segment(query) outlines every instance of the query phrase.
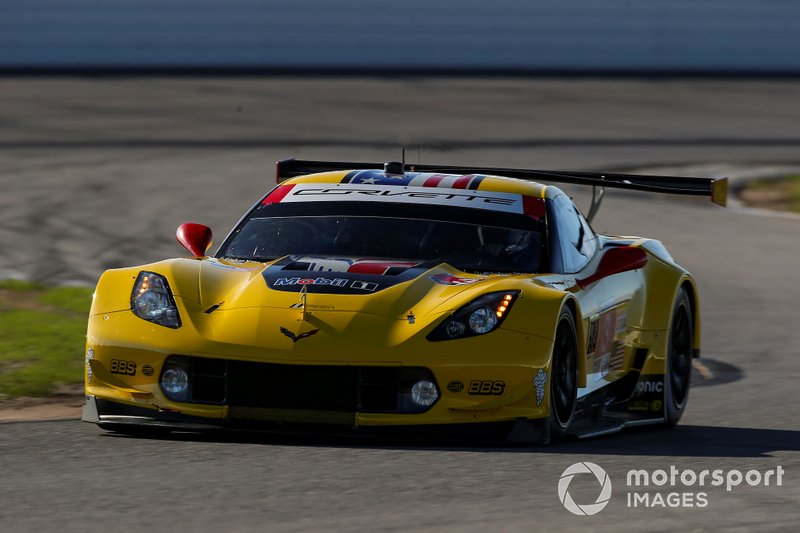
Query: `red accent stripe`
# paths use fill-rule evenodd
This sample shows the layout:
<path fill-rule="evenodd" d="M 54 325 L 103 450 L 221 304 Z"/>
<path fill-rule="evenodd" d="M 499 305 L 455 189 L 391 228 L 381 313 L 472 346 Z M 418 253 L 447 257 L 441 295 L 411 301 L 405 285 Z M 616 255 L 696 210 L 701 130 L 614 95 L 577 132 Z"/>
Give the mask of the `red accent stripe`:
<path fill-rule="evenodd" d="M 424 182 L 423 187 L 437 187 L 441 181 L 445 178 L 445 175 L 440 174 L 436 174 L 431 176 Z"/>
<path fill-rule="evenodd" d="M 380 275 L 384 275 L 390 268 L 395 267 L 411 268 L 417 265 L 419 263 L 411 262 L 395 262 L 389 261 L 359 260 L 349 267 L 347 271 L 349 273 L 354 273 Z"/>
<path fill-rule="evenodd" d="M 294 186 L 294 183 L 289 185 L 285 185 L 279 186 L 273 190 L 270 194 L 266 196 L 262 202 L 262 205 L 268 205 L 276 203 L 280 203 L 288 194 Z"/>
<path fill-rule="evenodd" d="M 452 187 L 452 188 L 457 189 L 466 189 L 473 178 L 473 175 L 466 175 L 456 179 Z"/>
<path fill-rule="evenodd" d="M 545 216 L 545 205 L 543 199 L 527 195 L 523 195 L 523 210 L 524 214 L 540 219 Z"/>

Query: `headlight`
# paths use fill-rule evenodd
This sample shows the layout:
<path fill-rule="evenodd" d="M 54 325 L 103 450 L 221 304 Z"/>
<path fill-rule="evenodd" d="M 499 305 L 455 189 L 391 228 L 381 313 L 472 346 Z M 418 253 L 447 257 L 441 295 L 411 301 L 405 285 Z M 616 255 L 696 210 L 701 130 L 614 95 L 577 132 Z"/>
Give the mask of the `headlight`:
<path fill-rule="evenodd" d="M 166 278 L 162 275 L 151 272 L 141 271 L 138 276 L 131 297 L 131 309 L 136 316 L 154 323 L 171 328 L 179 328 L 181 323 L 177 308 Z"/>
<path fill-rule="evenodd" d="M 162 390 L 167 398 L 173 401 L 181 402 L 185 402 L 189 400 L 191 393 L 191 387 L 189 375 L 186 369 L 180 366 L 170 366 L 163 371 L 160 381 L 160 385 Z"/>
<path fill-rule="evenodd" d="M 426 380 L 419 380 L 411 387 L 411 397 L 413 402 L 419 406 L 425 408 L 432 406 L 435 403 L 439 396 L 438 390 L 436 386 L 432 381 Z"/>
<path fill-rule="evenodd" d="M 497 325 L 497 318 L 493 309 L 486 306 L 484 306 L 475 310 L 469 315 L 468 322 L 470 329 L 477 334 L 484 334 L 490 332 Z"/>
<path fill-rule="evenodd" d="M 519 291 L 505 291 L 486 294 L 474 300 L 454 313 L 427 336 L 429 341 L 440 341 L 486 334 L 497 329 L 506 317 L 511 306 L 519 295 Z"/>

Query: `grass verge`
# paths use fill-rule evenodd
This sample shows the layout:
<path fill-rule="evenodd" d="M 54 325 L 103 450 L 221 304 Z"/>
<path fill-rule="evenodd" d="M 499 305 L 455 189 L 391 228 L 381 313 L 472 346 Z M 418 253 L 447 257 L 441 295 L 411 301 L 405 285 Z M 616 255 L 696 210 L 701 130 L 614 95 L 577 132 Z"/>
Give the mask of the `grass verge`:
<path fill-rule="evenodd" d="M 796 212 L 800 212 L 800 175 L 789 175 L 782 178 L 757 180 L 748 183 L 739 194 L 739 197 L 747 206 L 768 209 Z"/>
<path fill-rule="evenodd" d="M 0 400 L 22 396 L 43 397 L 77 389 L 83 382 L 84 349 L 87 319 L 92 299 L 92 289 L 79 287 L 49 287 L 21 281 L 0 281 Z"/>

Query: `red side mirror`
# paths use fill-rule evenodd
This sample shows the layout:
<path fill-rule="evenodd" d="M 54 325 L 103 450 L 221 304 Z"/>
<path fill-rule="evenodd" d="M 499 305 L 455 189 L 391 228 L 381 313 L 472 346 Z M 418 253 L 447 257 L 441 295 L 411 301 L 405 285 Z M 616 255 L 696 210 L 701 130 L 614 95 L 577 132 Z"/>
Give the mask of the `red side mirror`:
<path fill-rule="evenodd" d="M 206 253 L 212 242 L 212 233 L 211 229 L 204 225 L 195 223 L 184 223 L 178 227 L 176 234 L 177 241 L 192 254 L 196 258 L 200 259 L 205 257 Z"/>
<path fill-rule="evenodd" d="M 647 253 L 639 247 L 622 246 L 620 247 L 612 247 L 605 251 L 603 256 L 595 273 L 583 279 L 575 280 L 581 289 L 583 289 L 592 283 L 609 276 L 620 273 L 641 268 L 647 264 L 648 258 Z"/>

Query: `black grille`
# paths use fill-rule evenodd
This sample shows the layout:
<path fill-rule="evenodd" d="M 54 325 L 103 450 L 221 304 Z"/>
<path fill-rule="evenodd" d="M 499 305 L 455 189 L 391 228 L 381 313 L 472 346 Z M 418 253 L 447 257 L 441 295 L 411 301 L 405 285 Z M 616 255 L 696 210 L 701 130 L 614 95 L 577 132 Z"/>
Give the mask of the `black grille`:
<path fill-rule="evenodd" d="M 282 409 L 259 407 L 250 407 L 230 406 L 229 411 L 229 418 L 233 420 L 258 422 L 262 421 L 279 423 L 300 424 L 317 424 L 351 426 L 355 423 L 355 412 L 344 412 L 298 409 Z"/>
<path fill-rule="evenodd" d="M 375 413 L 422 412 L 426 408 L 410 405 L 408 398 L 411 385 L 419 379 L 434 379 L 429 370 L 421 367 L 340 366 L 328 365 L 293 365 L 250 362 L 182 356 L 171 356 L 165 363 L 164 368 L 176 365 L 187 369 L 191 377 L 191 390 L 189 403 L 228 405 L 230 419 L 309 423 L 343 423 L 352 419 L 355 413 Z"/>
<path fill-rule="evenodd" d="M 227 362 L 223 360 L 199 358 L 190 358 L 191 363 L 190 367 L 192 387 L 192 400 L 199 403 L 204 403 L 219 404 L 225 402 L 226 390 L 226 376 Z"/>
<path fill-rule="evenodd" d="M 358 367 L 286 365 L 230 361 L 228 375 L 229 385 L 228 404 L 245 407 L 260 407 L 355 412 L 357 407 Z"/>

